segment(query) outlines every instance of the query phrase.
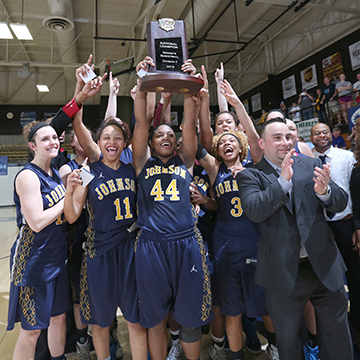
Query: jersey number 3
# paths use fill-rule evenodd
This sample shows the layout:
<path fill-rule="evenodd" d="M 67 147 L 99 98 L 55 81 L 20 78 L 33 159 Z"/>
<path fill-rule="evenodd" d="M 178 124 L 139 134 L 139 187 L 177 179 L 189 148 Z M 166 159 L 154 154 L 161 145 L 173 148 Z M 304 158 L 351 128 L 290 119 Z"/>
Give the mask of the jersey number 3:
<path fill-rule="evenodd" d="M 241 201 L 239 197 L 233 197 L 231 201 L 231 204 L 234 205 L 233 210 L 232 208 L 230 212 L 233 217 L 240 217 L 242 215 L 243 211 L 241 205 Z"/>
<path fill-rule="evenodd" d="M 165 194 L 170 196 L 170 201 L 180 201 L 179 192 L 177 189 L 177 184 L 176 179 L 173 179 L 168 186 L 165 191 Z M 164 199 L 164 191 L 162 190 L 161 181 L 160 179 L 157 179 L 150 193 L 151 196 L 155 196 L 154 201 L 163 201 Z"/>

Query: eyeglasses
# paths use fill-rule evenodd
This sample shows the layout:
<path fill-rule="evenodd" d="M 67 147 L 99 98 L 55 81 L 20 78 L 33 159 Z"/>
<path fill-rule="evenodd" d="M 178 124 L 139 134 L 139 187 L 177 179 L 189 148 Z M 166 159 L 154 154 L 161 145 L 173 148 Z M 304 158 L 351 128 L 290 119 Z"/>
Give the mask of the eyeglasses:
<path fill-rule="evenodd" d="M 326 135 L 330 133 L 330 131 L 328 130 L 325 130 L 321 131 L 316 131 L 312 134 L 316 136 L 317 136 L 321 134 Z"/>

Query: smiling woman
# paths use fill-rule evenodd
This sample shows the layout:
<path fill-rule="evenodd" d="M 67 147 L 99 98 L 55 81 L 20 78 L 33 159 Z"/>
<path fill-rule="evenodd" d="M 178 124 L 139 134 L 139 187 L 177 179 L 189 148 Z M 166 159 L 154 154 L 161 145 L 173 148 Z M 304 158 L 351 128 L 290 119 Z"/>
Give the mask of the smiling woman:
<path fill-rule="evenodd" d="M 124 163 L 119 159 L 128 140 L 130 132 L 127 125 L 115 117 L 102 122 L 97 133 L 99 146 L 102 154 L 102 159 L 91 164 L 85 168 L 93 174 L 94 178 L 86 187 L 82 186 L 81 175 L 81 170 L 76 169 L 68 177 L 64 210 L 67 221 L 71 224 L 78 219 L 86 202 L 89 214 L 89 224 L 85 233 L 86 237 L 80 283 L 80 307 L 82 324 L 93 324 L 93 339 L 97 357 L 101 359 L 109 358 L 109 328 L 113 321 L 118 305 L 128 323 L 131 344 L 136 334 L 145 334 L 145 330 L 140 327 L 137 303 L 138 299 L 135 277 L 134 249 L 135 239 L 133 227 L 136 217 L 136 198 L 135 173 L 132 165 Z M 133 359 L 137 359 L 139 349 L 132 348 Z M 104 307 L 104 298 L 106 303 Z"/>
<path fill-rule="evenodd" d="M 174 132 L 170 126 L 162 124 L 151 134 L 148 147 L 148 135 L 151 124 L 146 117 L 147 100 L 144 92 L 138 91 L 135 100 L 135 112 L 136 120 L 133 139 L 133 159 L 139 187 L 138 202 L 139 215 L 137 224 L 140 228 L 135 252 L 136 272 L 140 304 L 140 323 L 148 329 L 150 358 L 166 358 L 167 346 L 166 319 L 169 312 L 180 325 L 180 339 L 187 359 L 199 358 L 200 354 L 201 331 L 200 326 L 210 323 L 212 317 L 211 308 L 211 297 L 209 273 L 206 263 L 206 254 L 202 238 L 194 223 L 194 208 L 191 204 L 189 186 L 192 180 L 193 165 L 197 148 L 197 142 L 195 122 L 195 103 L 190 94 L 184 95 L 184 120 L 182 132 L 182 145 L 175 155 L 176 141 Z M 152 59 L 147 57 L 144 62 L 149 65 L 153 65 Z"/>
<path fill-rule="evenodd" d="M 66 241 L 66 224 L 62 215 L 64 204 L 65 189 L 57 170 L 51 166 L 51 159 L 57 156 L 60 145 L 56 132 L 52 127 L 45 123 L 34 122 L 24 127 L 24 134 L 30 150 L 34 155 L 34 159 L 16 175 L 14 197 L 17 213 L 17 222 L 20 232 L 11 250 L 11 280 L 8 322 L 8 330 L 14 329 L 14 322 L 21 321 L 20 334 L 14 352 L 14 358 L 34 358 L 36 342 L 41 330 L 48 327 L 48 338 L 51 355 L 63 360 L 65 343 L 65 313 L 70 307 L 69 282 L 66 265 L 67 252 Z"/>

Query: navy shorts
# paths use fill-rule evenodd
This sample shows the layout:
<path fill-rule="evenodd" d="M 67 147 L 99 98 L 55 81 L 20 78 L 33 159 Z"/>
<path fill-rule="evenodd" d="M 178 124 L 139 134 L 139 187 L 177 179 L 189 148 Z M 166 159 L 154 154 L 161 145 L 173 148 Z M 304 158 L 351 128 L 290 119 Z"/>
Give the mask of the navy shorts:
<path fill-rule="evenodd" d="M 117 307 L 119 306 L 126 320 L 132 323 L 139 323 L 139 310 L 135 271 L 134 246 L 135 238 L 122 240 L 103 255 L 91 257 L 84 253 L 81 271 L 80 290 L 80 299 L 81 319 L 84 324 L 95 324 L 101 327 L 109 327 L 113 321 L 116 314 Z"/>
<path fill-rule="evenodd" d="M 264 316 L 268 314 L 265 302 L 265 297 L 263 288 L 254 282 L 256 266 L 253 262 L 247 263 L 247 259 L 254 260 L 257 256 L 256 248 L 253 243 L 245 244 L 241 244 L 239 237 L 228 235 L 219 230 L 214 230 L 215 267 L 219 297 L 220 312 L 225 315 L 230 316 L 237 316 L 243 313 L 249 317 L 255 317 Z M 251 239 L 251 242 L 256 241 L 256 239 Z"/>
<path fill-rule="evenodd" d="M 135 255 L 136 263 L 136 273 L 140 303 L 140 323 L 144 328 L 151 328 L 158 324 L 171 312 L 176 322 L 185 327 L 198 327 L 210 323 L 213 319 L 211 298 L 210 279 L 208 267 L 206 263 L 206 253 L 199 229 L 191 229 L 179 233 L 168 235 L 153 234 L 146 231 L 140 231 L 137 238 Z"/>
<path fill-rule="evenodd" d="M 10 289 L 8 323 L 7 330 L 13 330 L 15 322 L 20 322 L 23 330 L 35 330 L 44 329 L 49 326 L 50 318 L 60 315 L 71 309 L 71 303 L 69 279 L 67 266 L 65 267 L 54 280 L 40 285 L 32 286 L 15 286 L 11 281 Z"/>

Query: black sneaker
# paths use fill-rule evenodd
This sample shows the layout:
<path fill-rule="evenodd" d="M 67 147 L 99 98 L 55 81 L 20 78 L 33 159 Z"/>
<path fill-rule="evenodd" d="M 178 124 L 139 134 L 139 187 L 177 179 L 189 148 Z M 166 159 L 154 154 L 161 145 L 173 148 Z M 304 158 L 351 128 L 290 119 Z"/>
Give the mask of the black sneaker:
<path fill-rule="evenodd" d="M 259 354 L 261 351 L 261 344 L 259 338 L 258 338 L 255 326 L 255 322 L 253 322 L 248 318 L 246 316 L 242 316 L 242 320 L 243 330 L 246 336 L 246 340 L 244 346 L 245 349 L 249 352 L 253 354 Z"/>

